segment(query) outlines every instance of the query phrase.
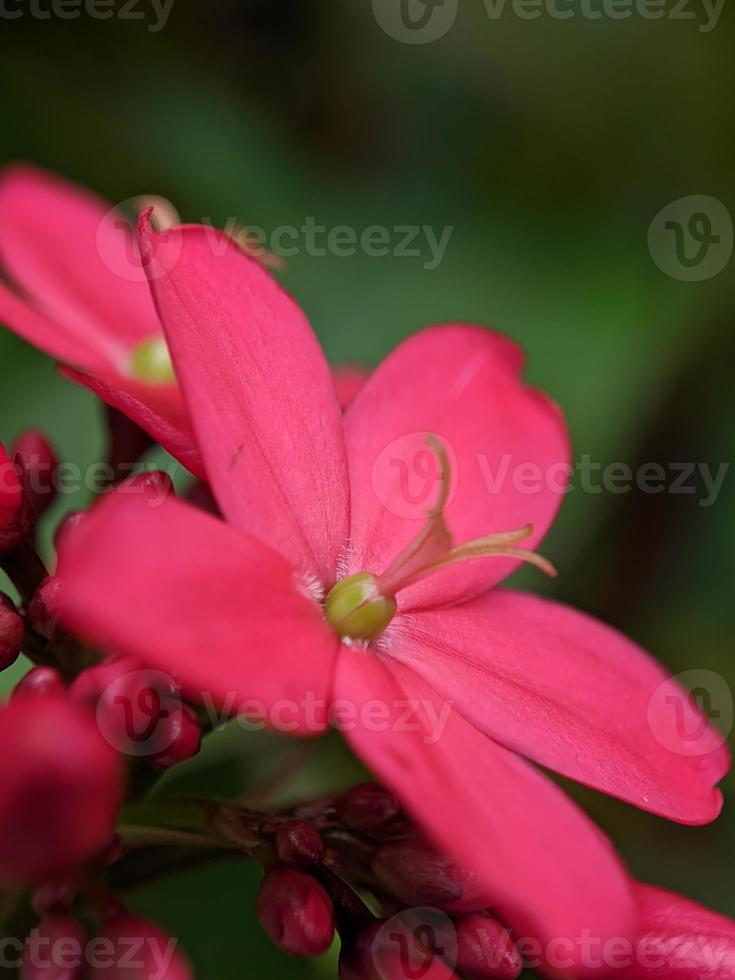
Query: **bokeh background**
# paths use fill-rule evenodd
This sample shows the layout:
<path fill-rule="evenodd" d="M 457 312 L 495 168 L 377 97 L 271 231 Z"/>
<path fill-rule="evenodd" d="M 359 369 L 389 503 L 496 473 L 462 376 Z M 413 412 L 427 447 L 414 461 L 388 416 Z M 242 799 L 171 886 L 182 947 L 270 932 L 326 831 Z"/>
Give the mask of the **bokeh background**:
<path fill-rule="evenodd" d="M 169 197 L 187 220 L 239 218 L 268 230 L 312 218 L 322 226 L 453 226 L 449 247 L 437 269 L 426 269 L 427 257 L 315 256 L 299 250 L 279 276 L 305 307 L 331 359 L 375 363 L 401 338 L 430 321 L 465 320 L 495 325 L 522 343 L 530 354 L 528 377 L 554 394 L 569 416 L 576 456 L 606 463 L 730 463 L 735 452 L 733 259 L 715 276 L 691 283 L 676 277 L 676 258 L 663 253 L 664 272 L 649 252 L 648 227 L 661 208 L 688 195 L 711 195 L 735 214 L 735 146 L 731 114 L 733 17 L 728 8 L 709 32 L 702 7 L 692 1 L 693 20 L 588 17 L 520 19 L 509 10 L 493 21 L 481 3 L 462 3 L 453 28 L 431 44 L 406 44 L 384 31 L 368 0 L 175 0 L 166 27 L 154 33 L 148 0 L 139 1 L 146 20 L 0 18 L 1 162 L 29 159 L 88 185 L 114 202 L 152 191 Z M 646 646 L 674 671 L 710 669 L 735 685 L 735 473 L 730 473 L 711 507 L 700 479 L 693 494 L 571 493 L 544 550 L 561 569 L 552 594 L 614 623 Z M 273 950 L 254 920 L 257 871 L 243 862 L 190 869 L 130 893 L 130 902 L 180 935 L 203 980 L 269 976 L 275 979 L 335 977 L 334 954 L 317 964 L 292 962 Z M 735 916 L 730 857 L 735 847 L 735 782 L 724 785 L 730 800 L 720 821 L 705 829 L 680 828 L 577 789 L 571 790 L 614 838 L 638 878 L 663 884 Z M 0 336 L 0 439 L 8 441 L 30 424 L 50 433 L 64 458 L 83 465 L 103 457 L 102 413 L 92 397 L 57 376 L 53 364 L 2 329 Z M 216 734 L 202 757 L 182 769 L 162 791 L 235 793 L 260 787 L 299 746 L 273 738 L 229 730 Z M 348 784 L 360 769 L 336 740 L 325 740 L 307 760 L 289 794 L 300 796 Z M 46 537 L 62 511 L 83 501 L 64 499 L 46 520 Z M 399 0 L 375 0 L 388 17 Z M 711 707 L 727 723 L 727 704 Z M 549 589 L 524 573 L 524 585 Z"/>

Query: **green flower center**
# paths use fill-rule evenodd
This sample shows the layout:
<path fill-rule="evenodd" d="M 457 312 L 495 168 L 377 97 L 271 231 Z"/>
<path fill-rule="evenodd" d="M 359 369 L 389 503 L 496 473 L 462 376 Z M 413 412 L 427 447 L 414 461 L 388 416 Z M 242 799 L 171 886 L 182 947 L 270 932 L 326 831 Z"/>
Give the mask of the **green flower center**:
<path fill-rule="evenodd" d="M 153 335 L 140 343 L 134 348 L 130 360 L 130 370 L 133 377 L 139 380 L 152 384 L 169 384 L 177 382 L 169 350 L 165 340 L 162 335 Z"/>
<path fill-rule="evenodd" d="M 369 641 L 374 639 L 381 634 L 391 621 L 396 611 L 396 601 L 392 598 L 383 596 L 378 589 L 376 577 L 370 573 L 362 572 L 348 577 L 338 582 L 327 595 L 324 608 L 326 617 L 340 637 Z"/>

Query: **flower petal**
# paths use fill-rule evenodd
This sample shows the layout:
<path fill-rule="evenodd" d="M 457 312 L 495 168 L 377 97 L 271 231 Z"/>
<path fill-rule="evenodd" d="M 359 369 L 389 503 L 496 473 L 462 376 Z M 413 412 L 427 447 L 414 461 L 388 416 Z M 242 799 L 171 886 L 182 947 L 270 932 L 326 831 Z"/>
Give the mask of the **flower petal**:
<path fill-rule="evenodd" d="M 508 339 L 485 329 L 461 325 L 428 328 L 400 345 L 370 377 L 346 412 L 345 427 L 351 476 L 352 512 L 350 571 L 370 570 L 380 575 L 417 534 L 438 496 L 440 470 L 426 443 L 426 434 L 433 433 L 445 444 L 452 471 L 452 489 L 445 513 L 448 526 L 458 544 L 495 532 L 515 530 L 531 522 L 536 530 L 523 547 L 534 548 L 549 526 L 561 500 L 569 474 L 569 446 L 562 414 L 548 399 L 525 386 L 518 376 L 523 356 Z M 402 608 L 418 608 L 452 602 L 484 591 L 518 566 L 515 560 L 494 558 L 467 562 L 439 573 L 407 590 L 399 597 Z"/>
<path fill-rule="evenodd" d="M 195 696 L 209 695 L 230 712 L 237 712 L 245 700 L 258 715 L 263 708 L 266 721 L 294 733 L 313 734 L 321 724 L 308 715 L 310 706 L 324 701 L 330 685 L 337 640 L 322 618 L 318 604 L 299 591 L 288 561 L 251 537 L 176 499 L 158 500 L 125 484 L 94 508 L 86 520 L 64 537 L 59 566 L 61 618 L 71 629 L 106 652 L 129 655 L 146 664 L 171 673 Z"/>
<path fill-rule="evenodd" d="M 606 838 L 553 783 L 520 758 L 488 738 L 463 719 L 411 670 L 355 648 L 343 648 L 338 660 L 334 699 L 351 709 L 343 715 L 345 736 L 358 754 L 402 801 L 433 838 L 436 845 L 479 874 L 493 906 L 518 936 L 532 938 L 545 945 L 552 941 L 564 946 L 545 952 L 575 957 L 573 942 L 585 929 L 602 938 L 632 935 L 635 924 L 635 905 L 628 876 Z"/>
<path fill-rule="evenodd" d="M 639 884 L 637 890 L 644 923 L 644 934 L 638 942 L 632 966 L 626 965 L 624 974 L 619 969 L 610 971 L 610 975 L 624 975 L 626 980 L 735 980 L 735 922 L 687 899 L 652 886 Z"/>
<path fill-rule="evenodd" d="M 332 583 L 337 556 L 346 539 L 348 523 L 348 487 L 341 414 L 327 363 L 304 314 L 263 268 L 222 233 L 202 226 L 184 226 L 159 235 L 151 232 L 144 218 L 141 222 L 142 249 L 176 369 L 191 414 L 212 488 L 227 519 L 284 554 L 302 571 L 318 576 L 323 585 Z"/>
<path fill-rule="evenodd" d="M 93 375 L 62 367 L 60 372 L 76 383 L 89 389 L 108 405 L 120 411 L 144 430 L 192 473 L 201 478 L 205 477 L 204 465 L 196 443 L 194 433 L 179 388 L 174 385 L 149 385 L 103 369 Z"/>
<path fill-rule="evenodd" d="M 123 775 L 121 757 L 102 737 L 93 718 L 64 698 L 55 694 L 37 695 L 26 691 L 0 707 L 0 743 L 3 753 L 3 777 L 0 783 L 0 879 L 18 882 L 67 873 L 96 854 L 108 844 L 114 832 L 117 810 L 123 794 Z"/>
<path fill-rule="evenodd" d="M 692 700 L 648 654 L 618 632 L 575 610 L 531 595 L 498 590 L 455 608 L 404 615 L 391 626 L 389 653 L 418 672 L 471 722 L 499 742 L 564 775 L 670 819 L 693 824 L 713 821 L 722 806 L 721 794 L 713 788 L 730 766 L 724 737 L 711 726 Z"/>
<path fill-rule="evenodd" d="M 29 343 L 53 357 L 66 362 L 92 369 L 102 366 L 108 361 L 107 353 L 97 349 L 93 339 L 86 335 L 79 336 L 73 331 L 55 322 L 36 310 L 31 302 L 16 294 L 0 280 L 0 322 Z"/>
<path fill-rule="evenodd" d="M 101 356 L 122 370 L 131 345 L 159 330 L 158 321 L 137 252 L 134 235 L 128 222 L 107 203 L 89 192 L 32 166 L 16 165 L 7 169 L 0 180 L 0 263 L 45 319 L 89 351 L 88 359 L 73 358 L 73 363 L 90 367 Z M 54 356 L 62 356 L 55 336 L 42 330 L 44 321 L 3 313 L 0 306 L 0 313 L 12 328 Z"/>

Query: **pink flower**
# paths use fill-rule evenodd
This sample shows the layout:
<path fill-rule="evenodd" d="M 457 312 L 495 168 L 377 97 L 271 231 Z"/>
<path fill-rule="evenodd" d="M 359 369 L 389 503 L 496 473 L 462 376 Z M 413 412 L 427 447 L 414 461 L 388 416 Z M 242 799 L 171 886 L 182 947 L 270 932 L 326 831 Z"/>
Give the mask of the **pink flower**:
<path fill-rule="evenodd" d="M 126 219 L 109 204 L 86 191 L 29 165 L 15 165 L 5 170 L 0 179 L 0 320 L 24 339 L 70 367 L 64 370 L 69 377 L 89 388 L 110 405 L 124 412 L 196 473 L 200 458 L 193 446 L 191 427 L 176 384 L 165 342 L 140 262 L 135 237 Z"/>
<path fill-rule="evenodd" d="M 527 760 L 671 819 L 694 824 L 715 819 L 722 802 L 715 785 L 730 765 L 727 750 L 693 703 L 670 681 L 681 707 L 680 718 L 657 692 L 668 682 L 666 673 L 631 641 L 579 612 L 526 594 L 493 588 L 524 560 L 549 568 L 533 551 L 558 510 L 568 476 L 569 444 L 558 406 L 520 380 L 524 357 L 511 341 L 483 329 L 456 324 L 428 329 L 401 344 L 370 377 L 342 416 L 326 361 L 302 312 L 257 263 L 210 230 L 192 225 L 154 236 L 143 223 L 141 248 L 212 488 L 227 524 L 172 498 L 155 509 L 125 493 L 113 494 L 65 537 L 59 566 L 67 625 L 100 646 L 176 673 L 193 693 L 208 692 L 230 709 L 262 713 L 275 725 L 306 736 L 335 720 L 356 752 L 402 800 L 440 846 L 477 874 L 492 906 L 521 933 L 548 939 L 590 929 L 599 936 L 631 934 L 637 917 L 632 885 L 607 841 L 562 792 Z M 696 744 L 684 736 L 699 728 Z"/>
<path fill-rule="evenodd" d="M 113 835 L 118 807 L 122 797 L 122 765 L 120 757 L 102 738 L 92 717 L 57 694 L 40 695 L 25 691 L 0 708 L 0 744 L 3 754 L 3 772 L 0 784 L 0 880 L 25 882 L 68 872 L 103 849 Z"/>

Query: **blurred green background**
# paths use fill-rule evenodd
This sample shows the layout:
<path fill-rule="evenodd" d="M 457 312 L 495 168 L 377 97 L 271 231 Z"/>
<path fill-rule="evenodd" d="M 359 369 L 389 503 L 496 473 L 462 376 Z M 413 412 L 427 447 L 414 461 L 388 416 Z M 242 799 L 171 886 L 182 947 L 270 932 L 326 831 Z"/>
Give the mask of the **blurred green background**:
<path fill-rule="evenodd" d="M 324 226 L 419 225 L 454 228 L 446 255 L 435 270 L 422 257 L 295 254 L 280 277 L 306 309 L 331 359 L 375 363 L 401 338 L 429 321 L 464 320 L 493 324 L 521 342 L 530 354 L 529 378 L 552 393 L 568 413 L 577 456 L 605 463 L 700 462 L 716 467 L 733 459 L 734 259 L 714 277 L 691 283 L 664 273 L 648 251 L 648 226 L 664 205 L 691 194 L 711 195 L 735 213 L 735 156 L 731 108 L 733 13 L 726 8 L 713 31 L 697 29 L 707 18 L 697 4 L 694 20 L 588 17 L 522 19 L 509 9 L 492 21 L 482 3 L 462 3 L 453 28 L 431 44 L 404 44 L 381 28 L 369 2 L 324 0 L 176 0 L 164 29 L 153 33 L 150 3 L 139 0 L 144 20 L 0 18 L 1 160 L 28 159 L 87 184 L 114 202 L 153 191 L 169 197 L 187 220 L 238 218 L 268 230 L 312 218 Z M 545 550 L 561 570 L 552 593 L 619 626 L 676 671 L 708 668 L 734 685 L 735 475 L 729 473 L 714 505 L 704 506 L 701 480 L 694 494 L 570 494 Z M 131 895 L 131 901 L 180 936 L 204 979 L 334 977 L 334 962 L 297 964 L 274 951 L 254 921 L 255 871 L 243 863 L 188 871 Z M 705 829 L 683 829 L 580 790 L 573 791 L 618 844 L 637 877 L 669 886 L 735 917 L 735 897 L 727 867 L 735 844 L 735 817 L 729 804 L 719 822 Z M 0 337 L 0 439 L 7 441 L 31 423 L 49 431 L 65 458 L 85 466 L 102 453 L 101 411 L 93 399 L 57 376 L 50 362 L 2 330 Z M 172 790 L 226 792 L 257 785 L 294 748 L 288 743 L 225 730 L 173 780 Z M 349 783 L 358 769 L 343 748 L 328 740 L 306 767 L 294 792 L 305 795 Z M 375 0 L 385 16 L 395 13 L 399 0 Z M 79 504 L 66 499 L 47 520 L 47 536 L 61 508 Z"/>

